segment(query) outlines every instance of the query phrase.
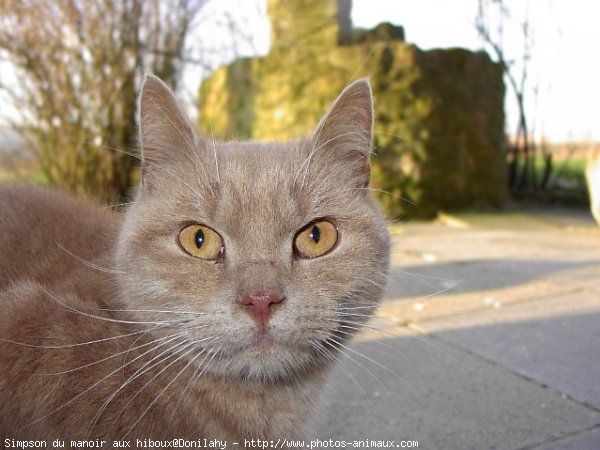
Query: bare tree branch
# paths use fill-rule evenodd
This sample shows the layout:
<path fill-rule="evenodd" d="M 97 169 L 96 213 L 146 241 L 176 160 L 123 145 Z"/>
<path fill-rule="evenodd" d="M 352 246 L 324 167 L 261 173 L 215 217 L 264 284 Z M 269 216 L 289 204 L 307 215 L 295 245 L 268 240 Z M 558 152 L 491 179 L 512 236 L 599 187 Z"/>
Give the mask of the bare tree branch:
<path fill-rule="evenodd" d="M 183 65 L 191 60 L 186 54 L 185 43 L 192 22 L 207 0 L 98 0 L 92 1 L 70 0 L 0 0 L 0 57 L 14 68 L 19 83 L 0 82 L 0 89 L 10 100 L 21 117 L 12 119 L 15 127 L 34 148 L 45 176 L 50 182 L 76 191 L 84 190 L 110 202 L 124 195 L 134 182 L 136 160 L 121 151 L 110 151 L 105 149 L 123 149 L 130 153 L 135 133 L 136 100 L 143 71 L 154 72 L 173 87 L 178 83 Z"/>
<path fill-rule="evenodd" d="M 487 46 L 493 53 L 503 70 L 514 96 L 519 113 L 517 129 L 515 135 L 515 147 L 512 155 L 509 159 L 509 177 L 511 188 L 517 191 L 535 190 L 539 187 L 536 178 L 533 159 L 535 155 L 533 143 L 530 131 L 525 99 L 528 86 L 528 71 L 533 43 L 533 39 L 529 17 L 519 20 L 514 17 L 503 0 L 478 0 L 478 13 L 475 24 L 476 30 Z M 517 21 L 522 35 L 523 51 L 516 65 L 517 60 L 512 61 L 508 59 L 503 46 L 504 25 L 505 21 Z M 489 21 L 490 9 L 495 9 L 499 19 L 497 30 L 493 33 Z M 545 159 L 547 165 L 551 164 L 551 158 Z M 544 172 L 548 171 L 550 167 L 546 167 Z M 547 174 L 542 177 L 547 179 Z"/>

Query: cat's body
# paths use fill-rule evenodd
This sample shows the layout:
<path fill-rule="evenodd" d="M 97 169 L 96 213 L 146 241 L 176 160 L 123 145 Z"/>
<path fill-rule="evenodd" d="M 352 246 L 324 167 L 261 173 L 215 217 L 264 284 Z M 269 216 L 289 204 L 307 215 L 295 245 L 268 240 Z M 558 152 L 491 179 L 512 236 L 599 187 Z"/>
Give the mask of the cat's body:
<path fill-rule="evenodd" d="M 590 202 L 590 209 L 593 216 L 599 226 L 600 226 L 600 151 L 593 152 L 590 152 L 587 157 L 585 175 L 586 173 L 586 180 Z"/>
<path fill-rule="evenodd" d="M 335 356 L 373 311 L 382 294 L 389 253 L 386 226 L 368 196 L 368 158 L 372 122 L 370 91 L 365 81 L 346 89 L 311 137 L 288 144 L 227 143 L 216 144 L 196 135 L 164 84 L 152 78 L 145 83 L 140 106 L 143 181 L 135 201 L 123 216 L 57 193 L 25 186 L 0 186 L 0 438 L 5 439 L 133 439 L 214 438 L 243 443 L 243 439 L 304 438 L 320 388 Z"/>

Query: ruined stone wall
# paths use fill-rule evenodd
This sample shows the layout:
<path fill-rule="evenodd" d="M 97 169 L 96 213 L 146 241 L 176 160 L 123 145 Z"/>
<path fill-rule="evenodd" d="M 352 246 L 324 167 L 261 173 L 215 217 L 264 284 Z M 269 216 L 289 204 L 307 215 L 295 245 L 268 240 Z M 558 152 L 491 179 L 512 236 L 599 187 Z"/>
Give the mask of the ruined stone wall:
<path fill-rule="evenodd" d="M 356 33 L 357 41 L 352 45 L 338 45 L 337 10 L 335 0 L 309 0 L 305 2 L 270 0 L 269 9 L 273 24 L 274 43 L 268 57 L 241 60 L 220 69 L 204 82 L 201 91 L 201 129 L 222 138 L 248 138 L 260 140 L 286 139 L 311 132 L 328 106 L 348 82 L 364 76 L 370 76 L 374 94 L 376 116 L 373 165 L 373 187 L 389 193 L 376 195 L 390 217 L 433 216 L 437 211 L 478 206 L 501 205 L 507 196 L 504 148 L 504 88 L 501 69 L 486 54 L 457 49 L 423 51 L 403 41 L 404 31 L 400 28 L 387 25 L 372 31 Z"/>

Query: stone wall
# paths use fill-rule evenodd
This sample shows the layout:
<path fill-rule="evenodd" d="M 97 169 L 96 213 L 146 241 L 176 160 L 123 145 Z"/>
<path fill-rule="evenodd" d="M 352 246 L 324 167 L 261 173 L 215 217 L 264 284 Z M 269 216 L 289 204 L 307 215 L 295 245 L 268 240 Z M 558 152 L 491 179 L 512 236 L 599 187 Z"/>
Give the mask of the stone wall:
<path fill-rule="evenodd" d="M 248 138 L 260 140 L 285 139 L 311 132 L 326 109 L 345 85 L 357 78 L 370 75 L 374 93 L 376 116 L 373 165 L 373 188 L 388 192 L 375 194 L 391 217 L 431 216 L 440 210 L 502 205 L 507 195 L 504 147 L 504 88 L 501 68 L 484 53 L 475 53 L 461 49 L 424 51 L 404 41 L 404 29 L 384 23 L 372 31 L 356 30 L 353 44 L 338 45 L 338 12 L 335 0 L 308 0 L 304 2 L 269 0 L 269 11 L 273 25 L 272 51 L 265 58 L 243 59 L 216 71 L 201 87 L 201 129 L 220 138 Z"/>

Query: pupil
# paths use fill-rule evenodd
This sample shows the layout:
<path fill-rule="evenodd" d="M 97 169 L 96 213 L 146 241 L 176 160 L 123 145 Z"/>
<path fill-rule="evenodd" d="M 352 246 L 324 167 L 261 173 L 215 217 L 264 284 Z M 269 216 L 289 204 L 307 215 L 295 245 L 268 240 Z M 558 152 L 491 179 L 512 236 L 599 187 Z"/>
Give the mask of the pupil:
<path fill-rule="evenodd" d="M 195 235 L 195 244 L 199 249 L 202 246 L 205 238 L 204 233 L 202 230 L 198 230 Z"/>
<path fill-rule="evenodd" d="M 310 236 L 313 241 L 317 244 L 319 243 L 320 239 L 320 232 L 319 228 L 315 225 L 314 225 L 311 230 Z"/>

